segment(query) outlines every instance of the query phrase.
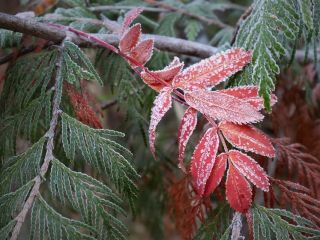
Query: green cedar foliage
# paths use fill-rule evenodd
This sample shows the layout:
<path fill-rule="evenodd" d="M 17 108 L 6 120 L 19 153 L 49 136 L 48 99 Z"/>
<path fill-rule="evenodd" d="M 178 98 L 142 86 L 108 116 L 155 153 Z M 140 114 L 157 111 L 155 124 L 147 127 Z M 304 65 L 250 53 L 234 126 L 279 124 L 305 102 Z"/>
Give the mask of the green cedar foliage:
<path fill-rule="evenodd" d="M 289 59 L 296 44 L 300 37 L 302 32 L 307 43 L 317 38 L 319 33 L 317 19 L 319 19 L 319 3 L 314 4 L 312 0 L 281 0 L 277 1 L 267 0 L 257 0 L 253 2 L 251 14 L 242 22 L 238 32 L 235 44 L 236 46 L 245 48 L 253 51 L 253 59 L 249 66 L 237 78 L 237 85 L 243 85 L 254 84 L 259 86 L 259 93 L 264 98 L 266 110 L 270 110 L 270 94 L 275 88 L 275 81 L 276 75 L 280 73 L 280 62 L 285 55 Z"/>
<path fill-rule="evenodd" d="M 81 79 L 92 80 L 101 84 L 102 81 L 87 56 L 75 45 L 68 41 L 64 41 L 62 46 L 54 46 L 50 49 L 37 53 L 33 53 L 17 59 L 8 69 L 4 89 L 1 95 L 0 142 L 0 155 L 2 160 L 0 171 L 1 186 L 0 191 L 0 239 L 8 238 L 16 223 L 15 218 L 22 209 L 39 174 L 47 149 L 48 136 L 46 132 L 52 123 L 52 107 L 54 101 L 58 102 L 60 111 L 54 141 L 57 146 L 62 145 L 64 152 L 63 163 L 56 158 L 51 159 L 49 169 L 45 176 L 41 176 L 43 184 L 31 207 L 31 222 L 30 239 L 85 239 L 126 239 L 127 229 L 118 216 L 126 216 L 125 205 L 119 194 L 129 200 L 131 206 L 137 190 L 134 182 L 138 176 L 131 164 L 132 153 L 112 139 L 116 137 L 124 137 L 122 133 L 105 129 L 93 129 L 75 119 L 67 99 L 64 97 L 63 82 L 67 82 L 79 88 Z M 92 169 L 98 173 L 99 180 L 81 172 L 73 163 L 81 161 L 83 165 L 90 165 Z M 16 154 L 16 141 L 19 137 L 30 142 L 29 147 L 21 154 Z M 70 217 L 71 212 L 79 214 L 79 220 L 75 220 Z M 69 209 L 62 214 L 58 211 L 61 207 Z"/>
<path fill-rule="evenodd" d="M 254 205 L 252 209 L 253 220 L 254 240 L 263 239 L 269 240 L 274 239 L 280 240 L 283 239 L 293 239 L 297 240 L 299 239 L 303 240 L 308 239 L 320 239 L 320 231 L 315 229 L 315 225 L 313 223 L 306 219 L 297 215 L 295 215 L 283 209 L 269 209 L 262 206 Z"/>

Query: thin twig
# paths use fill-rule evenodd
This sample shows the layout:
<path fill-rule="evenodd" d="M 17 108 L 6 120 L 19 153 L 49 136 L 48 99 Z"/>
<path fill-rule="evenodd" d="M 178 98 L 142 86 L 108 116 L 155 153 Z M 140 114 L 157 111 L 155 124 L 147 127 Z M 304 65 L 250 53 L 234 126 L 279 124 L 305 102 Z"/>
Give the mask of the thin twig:
<path fill-rule="evenodd" d="M 66 36 L 66 31 L 62 29 L 51 27 L 44 23 L 38 22 L 32 19 L 24 19 L 11 15 L 3 13 L 0 13 L 0 28 L 2 28 L 10 30 L 27 34 L 49 40 L 55 43 L 60 43 Z M 199 57 L 204 58 L 211 56 L 217 52 L 217 48 L 208 45 L 172 37 L 161 36 L 152 34 L 143 34 L 142 39 L 149 38 L 154 39 L 155 47 L 160 50 L 166 51 L 173 52 L 177 54 L 181 54 Z M 118 35 L 114 34 L 91 34 L 91 35 L 101 39 L 115 46 L 119 44 L 119 39 Z M 91 42 L 85 41 L 80 37 L 75 35 L 71 40 L 76 44 L 82 46 L 88 47 L 97 46 L 97 45 Z"/>
<path fill-rule="evenodd" d="M 128 10 L 136 8 L 138 6 L 118 6 L 106 5 L 102 5 L 104 6 L 100 6 L 90 7 L 89 10 L 95 12 L 111 11 L 114 10 Z M 168 12 L 169 10 L 163 8 L 155 7 L 143 7 L 143 10 L 147 12 Z"/>
<path fill-rule="evenodd" d="M 156 6 L 160 6 L 161 8 L 176 12 L 196 19 L 208 25 L 214 25 L 220 28 L 233 27 L 229 25 L 224 23 L 217 19 L 213 19 L 205 17 L 200 15 L 194 14 L 183 9 L 177 8 L 163 2 L 158 2 L 154 0 L 146 0 L 146 2 L 152 4 Z"/>
<path fill-rule="evenodd" d="M 45 157 L 39 173 L 34 179 L 34 184 L 27 199 L 24 204 L 22 209 L 15 219 L 16 220 L 16 224 L 14 228 L 12 233 L 11 240 L 16 240 L 18 236 L 25 219 L 28 212 L 32 206 L 36 197 L 39 193 L 40 186 L 44 179 L 45 174 L 46 174 L 49 167 L 50 162 L 54 159 L 53 153 L 54 145 L 54 141 L 56 126 L 57 128 L 58 117 L 61 111 L 59 107 L 61 99 L 61 95 L 60 90 L 62 82 L 61 69 L 62 59 L 63 43 L 60 49 L 60 54 L 58 62 L 56 66 L 56 77 L 54 86 L 55 90 L 53 101 L 52 118 L 50 122 L 50 127 L 46 134 L 47 140 Z"/>

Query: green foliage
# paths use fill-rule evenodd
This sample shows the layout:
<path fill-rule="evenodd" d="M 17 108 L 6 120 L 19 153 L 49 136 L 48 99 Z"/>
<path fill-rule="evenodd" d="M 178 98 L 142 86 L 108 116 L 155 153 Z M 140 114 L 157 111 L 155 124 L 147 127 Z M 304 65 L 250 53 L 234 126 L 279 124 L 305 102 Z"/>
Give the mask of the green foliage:
<path fill-rule="evenodd" d="M 266 110 L 270 110 L 270 94 L 275 88 L 275 80 L 276 76 L 280 71 L 280 62 L 284 56 L 288 55 L 300 37 L 301 28 L 303 29 L 306 41 L 309 42 L 314 32 L 312 11 L 313 13 L 313 1 L 305 0 L 301 1 L 293 0 L 281 0 L 277 1 L 267 0 L 255 0 L 252 12 L 247 19 L 245 19 L 241 25 L 237 36 L 235 46 L 253 50 L 253 59 L 251 64 L 239 75 L 235 84 L 240 85 L 255 84 L 259 85 L 259 94 L 264 98 Z"/>
<path fill-rule="evenodd" d="M 0 235 L 2 240 L 8 238 L 16 223 L 13 219 L 20 212 L 37 178 L 46 183 L 50 178 L 49 184 L 43 186 L 32 204 L 30 239 L 45 239 L 48 235 L 50 239 L 113 239 L 126 239 L 127 229 L 118 218 L 118 214 L 125 215 L 124 206 L 121 199 L 105 183 L 115 187 L 122 194 L 128 198 L 131 205 L 137 191 L 134 181 L 139 177 L 129 161 L 132 157 L 131 152 L 113 140 L 112 137 L 124 137 L 122 133 L 105 129 L 95 129 L 88 127 L 59 109 L 66 107 L 65 111 L 72 112 L 66 103 L 60 104 L 59 108 L 58 128 L 54 137 L 57 147 L 62 143 L 65 154 L 71 161 L 64 161 L 70 164 L 70 168 L 58 161 L 53 155 L 53 159 L 48 159 L 48 145 L 50 136 L 46 132 L 53 123 L 52 111 L 53 103 L 60 103 L 64 80 L 79 87 L 81 79 L 92 80 L 102 84 L 101 79 L 87 56 L 75 44 L 65 40 L 62 45 L 37 54 L 31 54 L 20 58 L 9 67 L 5 84 L 1 97 L 1 115 L 0 124 L 1 142 L 1 154 L 3 161 L 0 171 L 1 187 L 0 208 L 1 212 L 0 223 Z M 101 173 L 101 182 L 86 174 L 72 170 L 73 163 L 83 159 L 82 165 L 87 162 Z M 77 221 L 60 214 L 50 205 L 57 206 L 70 207 L 80 213 L 81 220 Z M 16 140 L 18 136 L 30 140 L 33 144 L 22 154 L 15 156 L 16 148 Z M 39 176 L 44 156 L 49 163 L 49 170 L 45 176 Z M 49 186 L 50 192 L 59 199 L 60 203 L 54 202 L 46 186 Z"/>
<path fill-rule="evenodd" d="M 48 107 L 51 103 L 52 92 L 50 91 L 44 95 L 32 100 L 28 106 L 17 113 L 13 115 L 6 116 L 0 120 L 0 142 L 3 147 L 0 151 L 0 156 L 11 156 L 15 154 L 16 136 L 19 135 L 23 136 L 27 139 L 33 140 L 37 140 L 38 133 L 42 131 L 42 129 L 48 128 L 51 115 L 51 108 Z"/>
<path fill-rule="evenodd" d="M 270 111 L 270 92 L 274 90 L 274 83 L 275 77 L 280 71 L 278 64 L 281 56 L 284 56 L 291 48 L 289 44 L 291 41 L 292 45 L 299 35 L 299 16 L 295 8 L 295 0 L 280 0 L 276 2 L 269 0 L 266 1 L 258 0 L 254 3 L 252 12 L 248 18 L 243 22 L 239 30 L 236 41 L 236 46 L 254 50 L 253 51 L 253 58 L 252 62 L 239 77 L 238 85 L 245 84 L 255 84 L 259 85 L 259 93 L 264 97 L 265 105 Z"/>
<path fill-rule="evenodd" d="M 45 140 L 44 136 L 36 143 L 25 152 L 19 155 L 10 158 L 5 161 L 0 172 L 0 193 L 6 193 L 10 191 L 14 187 L 16 188 L 22 186 L 37 175 L 39 174 L 40 164 L 41 159 L 43 150 L 43 147 Z"/>
<path fill-rule="evenodd" d="M 192 20 L 187 20 L 186 22 L 184 31 L 186 35 L 188 40 L 195 40 L 199 33 L 202 29 L 202 26 L 200 22 L 199 24 L 199 21 L 191 19 Z"/>
<path fill-rule="evenodd" d="M 0 48 L 8 48 L 15 47 L 19 46 L 22 36 L 22 34 L 7 30 L 3 29 L 0 29 Z"/>
<path fill-rule="evenodd" d="M 66 51 L 63 52 L 62 75 L 63 79 L 67 80 L 69 83 L 74 84 L 78 82 L 83 79 L 88 80 L 95 80 L 101 84 L 102 86 L 102 81 L 99 76 L 94 67 L 86 55 L 82 52 L 78 46 L 69 41 L 65 41 L 65 47 Z"/>
<path fill-rule="evenodd" d="M 20 58 L 7 70 L 4 88 L 0 99 L 1 115 L 4 116 L 4 115 L 8 116 L 16 113 L 27 107 L 31 100 L 39 96 L 45 95 L 50 81 L 51 81 L 55 70 L 55 64 L 57 60 L 57 49 L 53 49 L 52 51 L 44 51 L 40 53 L 30 54 Z"/>
<path fill-rule="evenodd" d="M 262 239 L 301 239 L 320 239 L 320 230 L 315 230 L 315 226 L 308 220 L 285 210 L 281 209 L 269 209 L 261 206 L 255 205 L 252 209 L 253 220 L 254 238 L 255 240 Z"/>
<path fill-rule="evenodd" d="M 160 22 L 159 25 L 155 31 L 156 33 L 160 35 L 171 36 L 176 36 L 175 30 L 174 27 L 175 23 L 178 21 L 181 16 L 181 14 L 177 13 L 170 13 L 164 16 Z"/>
<path fill-rule="evenodd" d="M 74 220 L 64 217 L 55 210 L 39 195 L 36 199 L 33 206 L 31 216 L 31 230 L 30 239 L 46 239 L 47 235 L 51 239 L 66 239 L 70 240 L 87 239 L 97 239 L 89 235 L 90 233 L 95 231 L 92 227 L 79 221 Z"/>
<path fill-rule="evenodd" d="M 12 223 L 9 221 L 11 220 L 13 215 L 17 214 L 21 209 L 26 198 L 30 190 L 33 185 L 33 181 L 30 181 L 18 189 L 14 192 L 8 193 L 0 197 L 0 209 L 1 213 L 0 218 L 0 227 L 1 231 L 5 231 L 6 227 L 9 227 Z M 5 236 L 4 238 L 0 238 L 2 239 L 6 239 Z M 2 236 L 1 234 L 0 232 L 0 236 Z M 9 224 L 6 226 L 4 225 Z"/>
<path fill-rule="evenodd" d="M 112 213 L 121 213 L 125 216 L 125 212 L 121 206 L 121 199 L 114 194 L 111 189 L 99 181 L 85 174 L 79 172 L 75 172 L 68 168 L 56 159 L 52 163 L 52 167 L 50 177 L 50 189 L 53 195 L 58 196 L 61 201 L 65 204 L 67 198 L 73 209 L 79 211 L 85 223 L 99 230 L 97 233 L 99 239 L 103 238 L 106 235 L 113 239 L 126 239 L 122 232 L 126 232 L 126 228 Z"/>
<path fill-rule="evenodd" d="M 206 221 L 200 228 L 197 233 L 194 239 L 195 240 L 199 240 L 224 239 L 228 239 L 229 233 L 230 235 L 231 225 L 231 217 L 232 211 L 228 204 L 224 203 L 219 205 L 218 206 L 215 210 L 211 212 Z"/>
<path fill-rule="evenodd" d="M 75 160 L 76 152 L 80 153 L 86 162 L 102 173 L 105 173 L 108 177 L 116 186 L 119 191 L 130 198 L 134 197 L 136 191 L 136 187 L 132 180 L 136 179 L 138 175 L 127 160 L 132 154 L 126 149 L 109 138 L 116 135 L 119 136 L 119 133 L 112 131 L 101 129 L 93 129 L 85 125 L 64 113 L 61 115 L 62 119 L 62 140 L 64 149 L 68 158 L 74 160 Z"/>

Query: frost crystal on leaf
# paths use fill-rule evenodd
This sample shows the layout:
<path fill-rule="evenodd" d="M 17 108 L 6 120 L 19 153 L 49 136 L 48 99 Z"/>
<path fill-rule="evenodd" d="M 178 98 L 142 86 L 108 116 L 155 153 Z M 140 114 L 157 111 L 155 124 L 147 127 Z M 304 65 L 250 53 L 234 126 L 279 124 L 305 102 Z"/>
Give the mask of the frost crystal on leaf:
<path fill-rule="evenodd" d="M 154 147 L 156 135 L 156 128 L 158 124 L 166 113 L 171 107 L 172 103 L 171 96 L 172 89 L 168 88 L 164 88 L 155 99 L 153 108 L 152 109 L 151 118 L 149 128 L 149 141 L 150 149 L 153 155 L 155 156 L 155 147 Z"/>
<path fill-rule="evenodd" d="M 143 7 L 138 7 L 136 8 L 135 8 L 127 12 L 124 18 L 124 20 L 122 24 L 122 27 L 120 32 L 121 36 L 127 29 L 136 17 L 143 11 Z"/>
<path fill-rule="evenodd" d="M 226 89 L 221 90 L 220 92 L 239 98 L 253 106 L 256 110 L 260 110 L 263 109 L 264 105 L 263 98 L 259 96 L 259 90 L 257 86 L 240 86 L 242 87 L 238 87 Z M 277 101 L 277 97 L 273 94 L 271 94 L 271 106 L 273 106 Z"/>
<path fill-rule="evenodd" d="M 150 59 L 152 55 L 153 47 L 154 42 L 153 39 L 146 39 L 137 44 L 137 45 L 129 54 L 130 57 L 134 59 L 142 65 L 144 65 Z"/>
<path fill-rule="evenodd" d="M 215 163 L 213 167 L 209 178 L 206 184 L 204 195 L 205 196 L 209 196 L 216 188 L 220 183 L 224 175 L 226 168 L 227 164 L 228 154 L 226 153 L 222 153 L 217 156 Z"/>
<path fill-rule="evenodd" d="M 257 122 L 263 120 L 264 116 L 256 110 L 248 103 L 238 98 L 216 91 L 209 92 L 204 90 L 197 90 L 199 91 L 189 92 L 185 93 L 185 99 L 188 104 L 202 113 L 214 119 L 221 120 L 225 120 L 230 122 L 239 123 L 244 123 Z"/>
<path fill-rule="evenodd" d="M 130 28 L 125 32 L 120 40 L 119 44 L 119 48 L 121 52 L 126 53 L 128 53 L 134 49 L 132 48 L 135 48 L 139 41 L 141 33 L 141 26 L 139 22 L 138 24 L 136 24 Z"/>
<path fill-rule="evenodd" d="M 269 181 L 268 177 L 266 173 L 260 165 L 253 159 L 247 155 L 239 151 L 234 150 L 230 150 L 228 154 L 229 154 L 229 158 L 235 167 L 241 174 L 245 176 L 256 186 L 264 191 L 268 191 L 269 189 Z"/>
<path fill-rule="evenodd" d="M 212 127 L 207 130 L 200 140 L 194 151 L 191 161 L 191 173 L 194 184 L 195 189 L 198 195 L 202 196 L 204 192 L 206 183 L 210 175 L 215 162 L 216 155 L 218 150 L 219 143 L 219 139 L 216 127 Z"/>
<path fill-rule="evenodd" d="M 204 88 L 217 85 L 219 83 L 226 80 L 228 77 L 242 69 L 245 65 L 251 61 L 251 52 L 246 51 L 240 48 L 234 48 L 215 55 L 201 61 L 185 69 L 182 73 L 178 75 L 174 82 L 174 86 L 189 90 L 199 88 Z"/>
<path fill-rule="evenodd" d="M 236 124 L 229 122 L 224 122 L 219 123 L 219 128 L 222 132 L 224 136 L 230 143 L 238 148 L 256 153 L 264 156 L 271 157 L 275 157 L 275 150 L 270 141 L 268 137 L 259 130 L 252 126 L 248 125 L 242 125 Z"/>
<path fill-rule="evenodd" d="M 230 163 L 229 165 L 226 183 L 226 194 L 227 200 L 232 208 L 239 212 L 244 213 L 248 210 L 251 205 L 252 199 L 252 193 L 250 185 L 243 175 L 241 175 L 235 167 Z"/>
<path fill-rule="evenodd" d="M 167 86 L 163 83 L 165 82 L 168 83 L 170 86 L 172 81 L 181 70 L 184 65 L 183 61 L 182 64 L 179 59 L 180 58 L 175 57 L 171 63 L 166 67 L 162 70 L 154 71 L 149 71 L 150 73 L 143 71 L 141 72 L 141 76 L 144 82 L 150 87 L 157 91 L 160 91 L 163 87 Z M 161 81 L 158 80 L 160 79 Z"/>
<path fill-rule="evenodd" d="M 179 163 L 179 167 L 185 171 L 185 168 L 183 163 L 185 150 L 186 148 L 187 143 L 195 128 L 197 123 L 197 111 L 193 108 L 189 107 L 186 111 L 181 121 L 181 123 L 178 132 L 178 137 L 179 155 L 179 159 L 178 157 Z"/>

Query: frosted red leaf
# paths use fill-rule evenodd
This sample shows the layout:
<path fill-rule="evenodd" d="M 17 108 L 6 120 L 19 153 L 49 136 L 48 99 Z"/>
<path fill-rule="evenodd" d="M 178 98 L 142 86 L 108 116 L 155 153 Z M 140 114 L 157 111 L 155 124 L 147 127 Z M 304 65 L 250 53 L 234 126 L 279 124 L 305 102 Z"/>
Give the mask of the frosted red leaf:
<path fill-rule="evenodd" d="M 174 79 L 176 75 L 180 72 L 183 67 L 184 64 L 180 62 L 180 61 L 176 56 L 171 63 L 166 67 L 162 70 L 154 71 L 148 71 L 152 73 L 152 75 L 143 70 L 141 73 L 141 77 L 146 84 L 150 87 L 157 91 L 160 91 L 163 87 L 167 86 L 162 82 L 165 82 L 171 85 L 172 80 Z M 159 81 L 160 78 L 163 81 Z"/>
<path fill-rule="evenodd" d="M 141 41 L 129 54 L 129 56 L 136 60 L 138 62 L 143 65 L 150 59 L 152 55 L 153 47 L 154 42 L 153 39 L 148 39 Z"/>
<path fill-rule="evenodd" d="M 264 116 L 256 110 L 248 103 L 237 98 L 220 92 L 221 91 L 213 91 L 197 90 L 199 91 L 187 92 L 185 94 L 185 99 L 188 104 L 202 113 L 214 119 L 219 120 L 224 120 L 236 123 L 244 123 L 257 122 L 263 120 Z"/>
<path fill-rule="evenodd" d="M 267 175 L 263 168 L 253 159 L 247 155 L 239 151 L 235 150 L 230 150 L 228 154 L 229 154 L 229 158 L 236 169 L 256 186 L 264 191 L 268 191 L 269 189 L 269 180 Z"/>
<path fill-rule="evenodd" d="M 275 150 L 271 142 L 268 137 L 255 127 L 248 125 L 242 125 L 236 124 L 229 122 L 224 121 L 219 123 L 219 128 L 222 132 L 225 138 L 233 145 L 238 148 L 242 149 L 246 151 L 250 151 L 264 156 L 271 157 L 275 157 Z"/>
<path fill-rule="evenodd" d="M 187 68 L 175 79 L 174 84 L 175 87 L 179 87 L 185 89 L 205 88 L 210 86 L 214 86 L 225 80 L 233 74 L 237 72 L 242 69 L 245 65 L 251 61 L 251 52 L 245 50 L 240 48 L 234 48 L 224 52 L 214 55 L 209 58 L 203 60 Z"/>
<path fill-rule="evenodd" d="M 228 154 L 226 153 L 222 153 L 217 156 L 216 160 L 211 172 L 210 177 L 209 177 L 205 187 L 204 196 L 209 196 L 216 188 L 220 183 L 224 175 L 226 168 L 227 164 Z"/>
<path fill-rule="evenodd" d="M 123 21 L 122 26 L 120 33 L 123 34 L 128 28 L 135 18 L 143 11 L 143 7 L 139 7 L 132 9 L 126 13 L 126 14 Z"/>
<path fill-rule="evenodd" d="M 252 193 L 251 188 L 249 183 L 242 174 L 240 174 L 236 168 L 231 164 L 229 164 L 229 165 L 226 182 L 226 196 L 227 200 L 232 208 L 241 213 L 245 213 L 249 208 L 251 206 L 252 200 Z"/>
<path fill-rule="evenodd" d="M 156 132 L 156 128 L 158 124 L 166 113 L 171 107 L 172 103 L 171 96 L 171 91 L 173 91 L 169 88 L 164 88 L 155 99 L 153 109 L 152 107 L 151 118 L 149 128 L 149 141 L 150 149 L 153 155 L 155 156 L 155 148 L 154 143 L 155 145 Z"/>
<path fill-rule="evenodd" d="M 264 103 L 263 98 L 260 97 L 258 92 L 259 90 L 257 86 L 240 86 L 242 87 L 238 87 L 226 89 L 221 90 L 220 92 L 239 98 L 251 104 L 256 110 L 260 110 L 264 108 Z M 271 94 L 271 106 L 273 106 L 277 101 L 277 97 L 273 94 Z"/>
<path fill-rule="evenodd" d="M 196 192 L 199 196 L 203 195 L 205 189 L 206 183 L 211 173 L 212 167 L 214 166 L 216 155 L 218 150 L 219 142 L 219 138 L 217 132 L 217 127 L 212 127 L 207 130 L 200 140 L 194 151 L 191 161 L 191 174 Z"/>
<path fill-rule="evenodd" d="M 141 33 L 141 27 L 140 23 L 138 23 L 133 26 L 125 32 L 120 40 L 119 44 L 119 48 L 121 52 L 126 53 L 128 53 L 134 49 L 132 48 L 135 48 L 139 41 Z"/>
<path fill-rule="evenodd" d="M 185 168 L 183 162 L 184 160 L 184 156 L 187 143 L 195 128 L 197 123 L 197 112 L 198 111 L 193 108 L 189 107 L 185 112 L 180 125 L 178 132 L 178 141 L 179 155 L 178 159 L 179 163 L 179 167 L 185 172 Z"/>

